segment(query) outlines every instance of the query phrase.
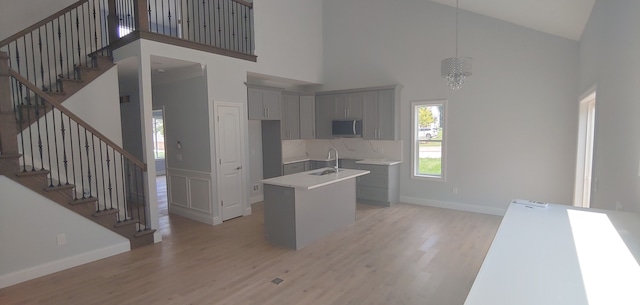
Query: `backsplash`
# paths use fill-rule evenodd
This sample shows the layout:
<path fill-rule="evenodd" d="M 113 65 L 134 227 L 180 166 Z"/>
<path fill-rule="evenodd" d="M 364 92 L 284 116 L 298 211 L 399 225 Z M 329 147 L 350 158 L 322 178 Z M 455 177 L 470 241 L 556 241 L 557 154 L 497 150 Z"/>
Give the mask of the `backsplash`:
<path fill-rule="evenodd" d="M 329 148 L 334 147 L 338 150 L 339 158 L 370 159 L 375 159 L 402 160 L 402 141 L 374 140 L 365 140 L 358 138 L 343 138 L 341 139 L 322 139 L 300 140 L 288 140 L 282 141 L 282 151 L 283 159 L 301 156 L 307 156 L 317 159 L 326 159 Z"/>

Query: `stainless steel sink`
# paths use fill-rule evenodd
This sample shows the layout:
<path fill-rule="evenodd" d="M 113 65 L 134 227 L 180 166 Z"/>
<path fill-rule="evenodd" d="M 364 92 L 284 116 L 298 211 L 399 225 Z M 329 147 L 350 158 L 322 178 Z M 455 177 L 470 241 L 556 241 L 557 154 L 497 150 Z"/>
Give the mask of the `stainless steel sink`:
<path fill-rule="evenodd" d="M 325 170 L 317 172 L 311 173 L 309 174 L 312 175 L 321 176 L 331 174 L 337 173 L 335 169 L 325 169 Z M 337 170 L 340 171 L 340 169 Z"/>

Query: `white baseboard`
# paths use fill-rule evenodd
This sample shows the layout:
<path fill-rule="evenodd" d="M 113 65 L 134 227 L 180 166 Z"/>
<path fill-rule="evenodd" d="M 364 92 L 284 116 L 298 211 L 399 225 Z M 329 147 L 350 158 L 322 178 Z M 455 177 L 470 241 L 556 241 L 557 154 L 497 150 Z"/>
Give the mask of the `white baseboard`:
<path fill-rule="evenodd" d="M 262 194 L 259 195 L 250 197 L 250 204 L 258 203 L 259 202 L 264 201 L 264 195 Z"/>
<path fill-rule="evenodd" d="M 252 208 L 250 207 L 249 207 L 245 208 L 245 210 L 243 216 L 248 216 L 252 214 Z"/>
<path fill-rule="evenodd" d="M 107 247 L 76 255 L 40 265 L 17 271 L 8 274 L 0 275 L 0 289 L 40 277 L 64 270 L 88 263 L 109 257 L 115 255 L 130 251 L 130 245 L 129 240 L 121 243 Z"/>
<path fill-rule="evenodd" d="M 197 221 L 211 225 L 214 225 L 214 218 L 210 215 L 199 212 L 186 208 L 174 205 L 169 205 L 169 212 Z"/>
<path fill-rule="evenodd" d="M 222 223 L 222 221 L 221 217 L 217 216 L 216 215 L 213 219 L 213 225 L 215 225 L 213 226 L 218 225 Z"/>
<path fill-rule="evenodd" d="M 419 198 L 404 196 L 400 196 L 400 202 L 419 205 L 434 207 L 451 209 L 471 212 L 494 215 L 500 216 L 504 216 L 506 209 L 490 207 L 452 202 L 434 200 Z"/>

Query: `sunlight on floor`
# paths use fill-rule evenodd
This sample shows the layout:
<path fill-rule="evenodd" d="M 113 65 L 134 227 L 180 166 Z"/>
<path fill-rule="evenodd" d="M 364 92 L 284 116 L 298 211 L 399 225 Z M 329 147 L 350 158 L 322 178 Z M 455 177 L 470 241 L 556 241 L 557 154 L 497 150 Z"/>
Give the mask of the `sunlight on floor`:
<path fill-rule="evenodd" d="M 589 305 L 631 304 L 640 304 L 640 267 L 607 215 L 603 213 L 577 210 L 567 210 L 568 214 L 588 301 Z"/>

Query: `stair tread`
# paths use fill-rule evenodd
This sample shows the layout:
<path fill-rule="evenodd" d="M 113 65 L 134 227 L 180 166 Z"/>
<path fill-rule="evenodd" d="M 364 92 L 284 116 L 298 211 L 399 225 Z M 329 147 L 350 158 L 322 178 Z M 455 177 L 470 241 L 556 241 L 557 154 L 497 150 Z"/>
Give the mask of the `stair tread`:
<path fill-rule="evenodd" d="M 117 209 L 113 208 L 115 209 L 101 210 L 98 212 L 93 213 L 93 216 L 96 217 L 109 215 L 119 213 L 119 209 Z"/>
<path fill-rule="evenodd" d="M 0 154 L 0 159 L 16 159 L 22 157 L 22 154 Z"/>
<path fill-rule="evenodd" d="M 54 185 L 53 187 L 49 186 L 50 187 L 45 188 L 45 191 L 54 191 L 59 190 L 70 189 L 75 188 L 75 185 L 71 184 L 64 184 L 62 185 Z"/>
<path fill-rule="evenodd" d="M 156 230 L 154 229 L 147 229 L 149 230 L 144 230 L 136 232 L 134 235 L 134 237 L 140 237 L 155 233 Z"/>
<path fill-rule="evenodd" d="M 26 171 L 21 171 L 17 173 L 16 172 L 16 176 L 22 177 L 25 176 L 43 175 L 47 175 L 51 172 L 48 170 L 37 170 L 39 169 L 33 170 L 29 170 L 29 169 Z"/>
<path fill-rule="evenodd" d="M 121 221 L 119 222 L 114 225 L 116 228 L 139 223 L 139 220 L 135 219 L 129 219 L 131 220 Z"/>
<path fill-rule="evenodd" d="M 89 203 L 94 203 L 98 201 L 99 200 L 95 197 L 89 197 L 87 198 L 83 198 L 74 200 L 69 203 L 72 205 L 77 205 Z"/>

